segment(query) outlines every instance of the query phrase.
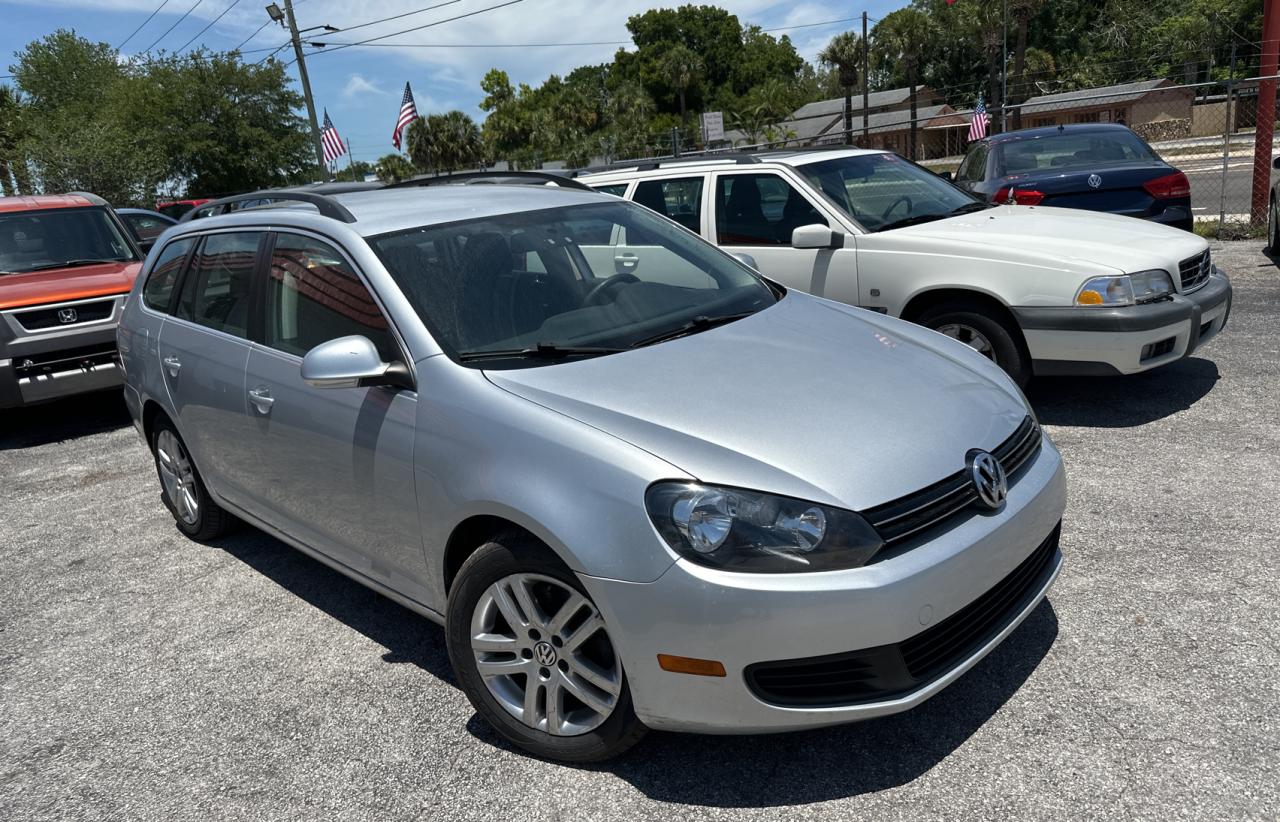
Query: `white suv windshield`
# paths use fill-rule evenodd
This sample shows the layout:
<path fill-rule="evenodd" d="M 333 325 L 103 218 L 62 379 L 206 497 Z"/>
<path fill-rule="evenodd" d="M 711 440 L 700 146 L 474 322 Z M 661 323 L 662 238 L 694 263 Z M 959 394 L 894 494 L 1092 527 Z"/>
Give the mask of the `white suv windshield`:
<path fill-rule="evenodd" d="M 614 201 L 513 214 L 398 232 L 370 239 L 370 244 L 440 344 L 460 361 L 508 362 L 506 366 L 535 365 L 540 361 L 608 353 L 698 331 L 766 308 L 777 300 L 773 290 L 746 268 L 673 223 L 632 204 Z"/>
<path fill-rule="evenodd" d="M 979 201 L 932 173 L 895 155 L 886 153 L 845 157 L 797 166 L 797 170 L 834 203 L 869 231 L 881 231 L 929 221 L 984 207 Z"/>

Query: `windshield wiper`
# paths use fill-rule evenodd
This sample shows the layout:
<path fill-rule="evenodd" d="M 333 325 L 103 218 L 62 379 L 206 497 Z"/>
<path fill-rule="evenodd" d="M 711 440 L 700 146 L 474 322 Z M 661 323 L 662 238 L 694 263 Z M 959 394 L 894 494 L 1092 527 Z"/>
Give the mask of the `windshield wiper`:
<path fill-rule="evenodd" d="M 948 216 L 952 216 L 990 209 L 997 204 L 989 202 L 974 202 L 962 205 L 951 211 Z"/>
<path fill-rule="evenodd" d="M 953 215 L 953 213 L 943 212 L 938 213 L 932 213 L 910 216 L 880 226 L 876 231 L 881 232 L 937 220 L 946 218 Z"/>
<path fill-rule="evenodd" d="M 757 311 L 748 311 L 732 314 L 712 316 L 702 315 L 696 316 L 683 325 L 651 336 L 632 343 L 631 348 L 638 348 L 686 336 L 735 321 L 753 315 Z"/>
<path fill-rule="evenodd" d="M 548 342 L 541 342 L 530 348 L 482 350 L 459 352 L 458 359 L 463 362 L 510 359 L 561 359 L 580 356 L 595 356 L 618 353 L 627 349 L 614 347 L 562 346 Z"/>
<path fill-rule="evenodd" d="M 75 267 L 100 264 L 126 262 L 124 259 L 97 259 L 85 258 L 42 264 L 26 270 L 31 271 L 38 271 L 58 268 Z"/>

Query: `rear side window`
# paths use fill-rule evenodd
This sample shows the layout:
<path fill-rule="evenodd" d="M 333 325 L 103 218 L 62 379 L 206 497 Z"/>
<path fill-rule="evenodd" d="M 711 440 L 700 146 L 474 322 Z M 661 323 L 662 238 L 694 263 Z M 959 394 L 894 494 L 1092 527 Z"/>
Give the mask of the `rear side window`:
<path fill-rule="evenodd" d="M 595 190 L 604 193 L 619 197 L 624 197 L 628 184 L 623 183 L 621 184 L 615 184 L 595 186 Z"/>
<path fill-rule="evenodd" d="M 142 294 L 145 305 L 158 312 L 168 313 L 174 288 L 177 282 L 188 253 L 194 244 L 194 240 L 190 238 L 183 238 L 167 244 L 161 252 L 144 286 Z"/>
<path fill-rule="evenodd" d="M 359 335 L 371 339 L 385 362 L 401 359 L 385 318 L 367 288 L 337 250 L 327 243 L 300 235 L 279 234 L 272 254 L 266 293 L 266 344 L 280 351 L 301 356 L 320 343 L 346 336 Z"/>
<path fill-rule="evenodd" d="M 209 328 L 243 338 L 247 336 L 252 276 L 258 246 L 262 232 L 208 234 L 194 256 L 182 289 L 177 316 Z"/>
<path fill-rule="evenodd" d="M 700 217 L 704 182 L 702 177 L 694 177 L 663 180 L 645 180 L 638 183 L 632 198 L 633 202 L 646 207 L 676 222 L 695 233 L 700 233 Z"/>
<path fill-rule="evenodd" d="M 957 179 L 972 183 L 982 182 L 986 169 L 986 161 L 988 150 L 988 144 L 982 143 L 977 146 L 969 153 L 957 174 Z"/>
<path fill-rule="evenodd" d="M 721 176 L 717 182 L 716 203 L 717 244 L 726 246 L 745 245 L 790 245 L 793 230 L 798 227 L 815 224 L 828 225 L 827 221 L 797 189 L 780 176 L 773 174 L 738 174 Z"/>

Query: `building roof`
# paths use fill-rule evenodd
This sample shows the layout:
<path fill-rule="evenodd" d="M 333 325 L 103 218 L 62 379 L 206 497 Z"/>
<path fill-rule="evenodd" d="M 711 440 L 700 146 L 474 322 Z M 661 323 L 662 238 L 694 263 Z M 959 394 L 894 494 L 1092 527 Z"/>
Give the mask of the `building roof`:
<path fill-rule="evenodd" d="M 1135 101 L 1160 87 L 1172 85 L 1171 81 L 1162 78 L 1058 93 L 1031 97 L 1020 106 L 1023 114 L 1050 111 L 1058 109 L 1108 105 Z"/>
<path fill-rule="evenodd" d="M 842 115 L 844 110 L 844 96 L 808 103 L 793 113 L 793 119 L 800 120 L 811 116 Z M 910 89 L 905 87 L 870 93 L 868 97 L 868 109 L 905 104 L 909 101 Z M 863 110 L 862 95 L 857 93 L 852 96 L 852 108 L 855 113 Z M 924 86 L 916 86 L 917 98 L 936 96 L 935 92 Z"/>
<path fill-rule="evenodd" d="M 77 193 L 72 194 L 0 197 L 0 213 L 7 213 L 47 209 L 82 207 L 100 205 L 104 204 L 96 198 Z"/>

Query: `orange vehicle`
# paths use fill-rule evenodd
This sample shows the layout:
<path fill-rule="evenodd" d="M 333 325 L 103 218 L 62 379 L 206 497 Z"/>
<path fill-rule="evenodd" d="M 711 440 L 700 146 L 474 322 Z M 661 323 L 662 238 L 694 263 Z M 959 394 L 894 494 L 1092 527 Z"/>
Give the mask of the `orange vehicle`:
<path fill-rule="evenodd" d="M 179 218 L 189 211 L 206 203 L 211 202 L 211 198 L 191 198 L 186 199 L 163 201 L 157 201 L 155 210 L 159 212 L 175 219 Z"/>
<path fill-rule="evenodd" d="M 124 302 L 141 265 L 142 254 L 107 202 L 95 195 L 79 192 L 62 195 L 0 197 L 0 410 L 116 386 L 121 383 L 115 331 Z"/>

